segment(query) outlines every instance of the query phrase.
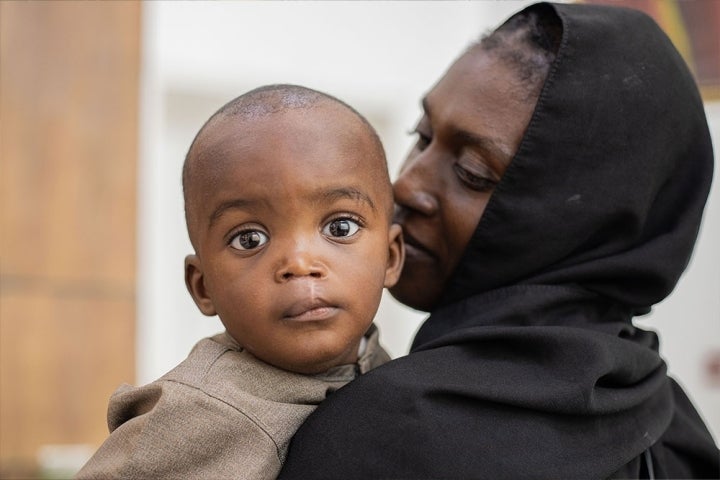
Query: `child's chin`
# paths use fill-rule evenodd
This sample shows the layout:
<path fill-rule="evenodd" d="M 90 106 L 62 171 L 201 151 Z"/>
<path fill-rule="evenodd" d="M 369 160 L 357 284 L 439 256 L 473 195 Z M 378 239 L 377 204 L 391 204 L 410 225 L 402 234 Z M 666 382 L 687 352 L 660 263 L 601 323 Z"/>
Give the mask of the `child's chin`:
<path fill-rule="evenodd" d="M 342 354 L 339 352 L 323 352 L 323 354 L 310 355 L 300 358 L 288 359 L 284 364 L 283 369 L 303 374 L 310 375 L 322 373 L 336 366 L 351 363 L 357 359 L 350 361 L 344 361 Z"/>

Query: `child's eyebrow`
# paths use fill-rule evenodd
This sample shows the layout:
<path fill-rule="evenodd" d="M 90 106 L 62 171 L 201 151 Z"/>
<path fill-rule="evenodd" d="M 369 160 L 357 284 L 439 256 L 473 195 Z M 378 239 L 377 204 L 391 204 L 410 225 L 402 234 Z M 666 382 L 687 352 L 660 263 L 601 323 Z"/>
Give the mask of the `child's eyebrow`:
<path fill-rule="evenodd" d="M 222 203 L 214 210 L 210 216 L 209 221 L 209 227 L 212 227 L 215 222 L 221 217 L 224 212 L 230 209 L 245 209 L 249 207 L 258 203 L 257 201 L 239 198 L 227 201 Z"/>
<path fill-rule="evenodd" d="M 314 200 L 320 203 L 329 203 L 343 199 L 348 199 L 365 203 L 373 210 L 377 210 L 370 196 L 358 189 L 353 187 L 339 187 L 337 188 L 333 188 L 320 191 L 313 195 L 313 201 Z"/>
<path fill-rule="evenodd" d="M 332 203 L 342 199 L 348 199 L 367 204 L 372 210 L 376 210 L 375 205 L 369 195 L 359 189 L 352 187 L 339 187 L 337 188 L 324 189 L 311 194 L 311 201 L 321 204 Z M 225 211 L 232 209 L 248 209 L 263 201 L 243 198 L 238 198 L 224 202 L 217 206 L 210 216 L 209 221 L 209 227 L 212 227 L 215 222 L 222 216 Z"/>

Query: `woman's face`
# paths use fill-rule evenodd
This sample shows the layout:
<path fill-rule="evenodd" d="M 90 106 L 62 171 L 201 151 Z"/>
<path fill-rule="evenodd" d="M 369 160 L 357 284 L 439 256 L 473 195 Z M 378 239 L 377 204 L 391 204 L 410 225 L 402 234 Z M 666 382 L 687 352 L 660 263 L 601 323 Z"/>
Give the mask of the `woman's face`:
<path fill-rule="evenodd" d="M 397 206 L 396 221 L 402 225 L 406 244 L 405 265 L 399 282 L 390 291 L 395 298 L 413 308 L 428 311 L 435 306 L 458 263 L 483 213 L 489 198 L 517 150 L 535 106 L 536 98 L 529 94 L 514 71 L 501 59 L 476 47 L 456 61 L 422 101 L 424 113 L 415 130 L 418 140 L 405 161 L 394 185 L 394 193 Z"/>

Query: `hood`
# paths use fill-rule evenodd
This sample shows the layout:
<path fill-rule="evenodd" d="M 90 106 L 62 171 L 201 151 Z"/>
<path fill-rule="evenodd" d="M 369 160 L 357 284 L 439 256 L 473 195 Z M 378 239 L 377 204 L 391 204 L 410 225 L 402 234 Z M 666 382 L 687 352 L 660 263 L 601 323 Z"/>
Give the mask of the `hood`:
<path fill-rule="evenodd" d="M 639 11 L 597 5 L 552 5 L 563 25 L 561 44 L 520 147 L 493 194 L 440 304 L 446 304 L 511 284 L 578 285 L 643 313 L 670 293 L 690 260 L 711 182 L 713 163 L 713 152 L 702 102 L 693 77 L 673 45 L 652 19 Z"/>

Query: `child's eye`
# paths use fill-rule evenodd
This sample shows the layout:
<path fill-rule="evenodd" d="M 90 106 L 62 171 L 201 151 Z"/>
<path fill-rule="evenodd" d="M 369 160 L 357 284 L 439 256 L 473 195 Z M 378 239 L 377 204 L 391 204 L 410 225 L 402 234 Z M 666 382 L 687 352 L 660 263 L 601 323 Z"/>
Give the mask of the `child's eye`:
<path fill-rule="evenodd" d="M 348 218 L 338 218 L 327 223 L 323 228 L 322 233 L 325 235 L 333 237 L 348 237 L 356 234 L 360 230 L 360 225 L 355 220 Z"/>
<path fill-rule="evenodd" d="M 264 233 L 257 230 L 246 230 L 240 232 L 230 239 L 230 246 L 238 250 L 251 250 L 259 247 L 268 242 L 268 236 Z"/>

